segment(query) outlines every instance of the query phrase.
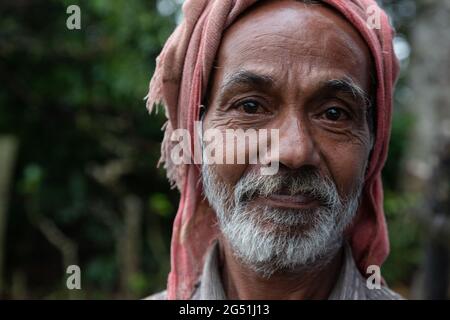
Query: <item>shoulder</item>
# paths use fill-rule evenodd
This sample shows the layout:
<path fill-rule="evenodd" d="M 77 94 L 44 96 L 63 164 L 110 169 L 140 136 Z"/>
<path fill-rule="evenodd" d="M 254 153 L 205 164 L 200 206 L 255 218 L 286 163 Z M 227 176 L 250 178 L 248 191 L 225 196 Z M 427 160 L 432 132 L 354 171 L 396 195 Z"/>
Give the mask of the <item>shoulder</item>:
<path fill-rule="evenodd" d="M 381 286 L 381 288 L 377 289 L 368 289 L 366 286 L 366 296 L 367 300 L 405 300 L 405 298 L 385 286 Z"/>
<path fill-rule="evenodd" d="M 143 300 L 167 300 L 167 291 L 165 290 L 151 295 L 147 297 L 143 298 Z"/>
<path fill-rule="evenodd" d="M 344 292 L 341 296 L 347 299 L 364 300 L 406 300 L 402 296 L 392 290 L 385 285 L 381 284 L 372 288 L 367 283 L 367 279 L 361 273 L 357 267 L 354 260 L 351 247 L 346 242 L 345 251 L 345 263 L 343 280 L 342 285 L 345 288 L 341 290 Z"/>

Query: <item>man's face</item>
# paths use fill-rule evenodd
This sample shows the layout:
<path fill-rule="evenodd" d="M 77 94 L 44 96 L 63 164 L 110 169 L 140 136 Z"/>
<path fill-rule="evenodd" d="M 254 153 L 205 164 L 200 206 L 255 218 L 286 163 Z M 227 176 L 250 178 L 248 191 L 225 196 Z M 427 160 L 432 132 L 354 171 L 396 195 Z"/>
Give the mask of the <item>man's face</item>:
<path fill-rule="evenodd" d="M 227 30 L 218 53 L 216 67 L 211 78 L 209 100 L 203 126 L 204 130 L 214 128 L 223 132 L 227 129 L 279 129 L 279 171 L 275 176 L 260 177 L 256 174 L 259 165 L 239 164 L 203 165 L 205 193 L 218 215 L 222 231 L 239 257 L 250 263 L 255 259 L 262 263 L 281 264 L 279 257 L 292 260 L 286 267 L 311 262 L 335 249 L 344 229 L 354 215 L 372 143 L 368 123 L 366 102 L 361 92 L 369 93 L 371 61 L 367 46 L 350 24 L 329 8 L 292 1 L 271 1 L 253 8 Z M 298 256 L 297 250 L 308 251 L 302 259 L 283 256 L 285 250 L 290 250 L 289 256 Z M 258 254 L 254 244 L 244 245 L 246 241 L 261 241 L 259 257 L 249 257 Z M 245 235 L 239 240 L 231 240 L 244 232 L 259 234 L 260 238 L 251 240 L 251 235 Z M 234 224 L 247 225 L 239 230 Z M 280 246 L 271 249 L 266 246 Z"/>

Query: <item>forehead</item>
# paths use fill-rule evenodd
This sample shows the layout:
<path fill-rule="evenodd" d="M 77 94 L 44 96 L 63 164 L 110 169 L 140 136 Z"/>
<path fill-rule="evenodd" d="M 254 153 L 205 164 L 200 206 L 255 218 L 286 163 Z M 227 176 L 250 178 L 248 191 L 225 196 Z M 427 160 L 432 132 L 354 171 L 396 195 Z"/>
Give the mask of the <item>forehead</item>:
<path fill-rule="evenodd" d="M 355 29 L 346 20 L 333 10 L 323 5 L 308 5 L 295 1 L 270 1 L 258 5 L 252 8 L 226 31 L 217 58 L 217 66 L 223 79 L 239 70 L 249 70 L 284 79 L 308 76 L 309 80 L 348 76 L 365 88 L 369 88 L 369 76 L 371 65 L 370 53 L 364 41 Z"/>

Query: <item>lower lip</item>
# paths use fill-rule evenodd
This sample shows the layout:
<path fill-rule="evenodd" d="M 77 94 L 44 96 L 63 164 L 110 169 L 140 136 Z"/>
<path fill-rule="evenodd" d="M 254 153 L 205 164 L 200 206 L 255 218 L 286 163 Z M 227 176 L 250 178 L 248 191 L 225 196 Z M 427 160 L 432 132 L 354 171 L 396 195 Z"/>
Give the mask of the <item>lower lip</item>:
<path fill-rule="evenodd" d="M 270 206 L 283 208 L 298 209 L 306 209 L 318 207 L 320 202 L 315 199 L 309 197 L 298 195 L 299 196 L 281 195 L 272 195 L 266 198 L 262 198 L 262 197 L 257 200 L 265 203 Z"/>

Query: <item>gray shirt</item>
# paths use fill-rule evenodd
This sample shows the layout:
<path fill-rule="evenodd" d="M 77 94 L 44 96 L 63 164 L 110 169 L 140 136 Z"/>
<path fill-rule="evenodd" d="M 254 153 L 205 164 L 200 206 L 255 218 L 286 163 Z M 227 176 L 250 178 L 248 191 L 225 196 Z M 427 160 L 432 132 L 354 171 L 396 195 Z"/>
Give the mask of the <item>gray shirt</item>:
<path fill-rule="evenodd" d="M 351 250 L 350 245 L 345 245 L 344 256 L 344 260 L 340 275 L 328 299 L 331 300 L 396 300 L 403 299 L 402 297 L 385 286 L 381 285 L 381 288 L 369 289 L 366 284 L 366 280 L 360 273 L 355 264 Z M 210 249 L 206 257 L 202 273 L 191 300 L 227 300 L 222 283 L 219 270 L 219 247 L 217 241 Z M 166 300 L 166 290 L 146 298 L 153 300 Z"/>

